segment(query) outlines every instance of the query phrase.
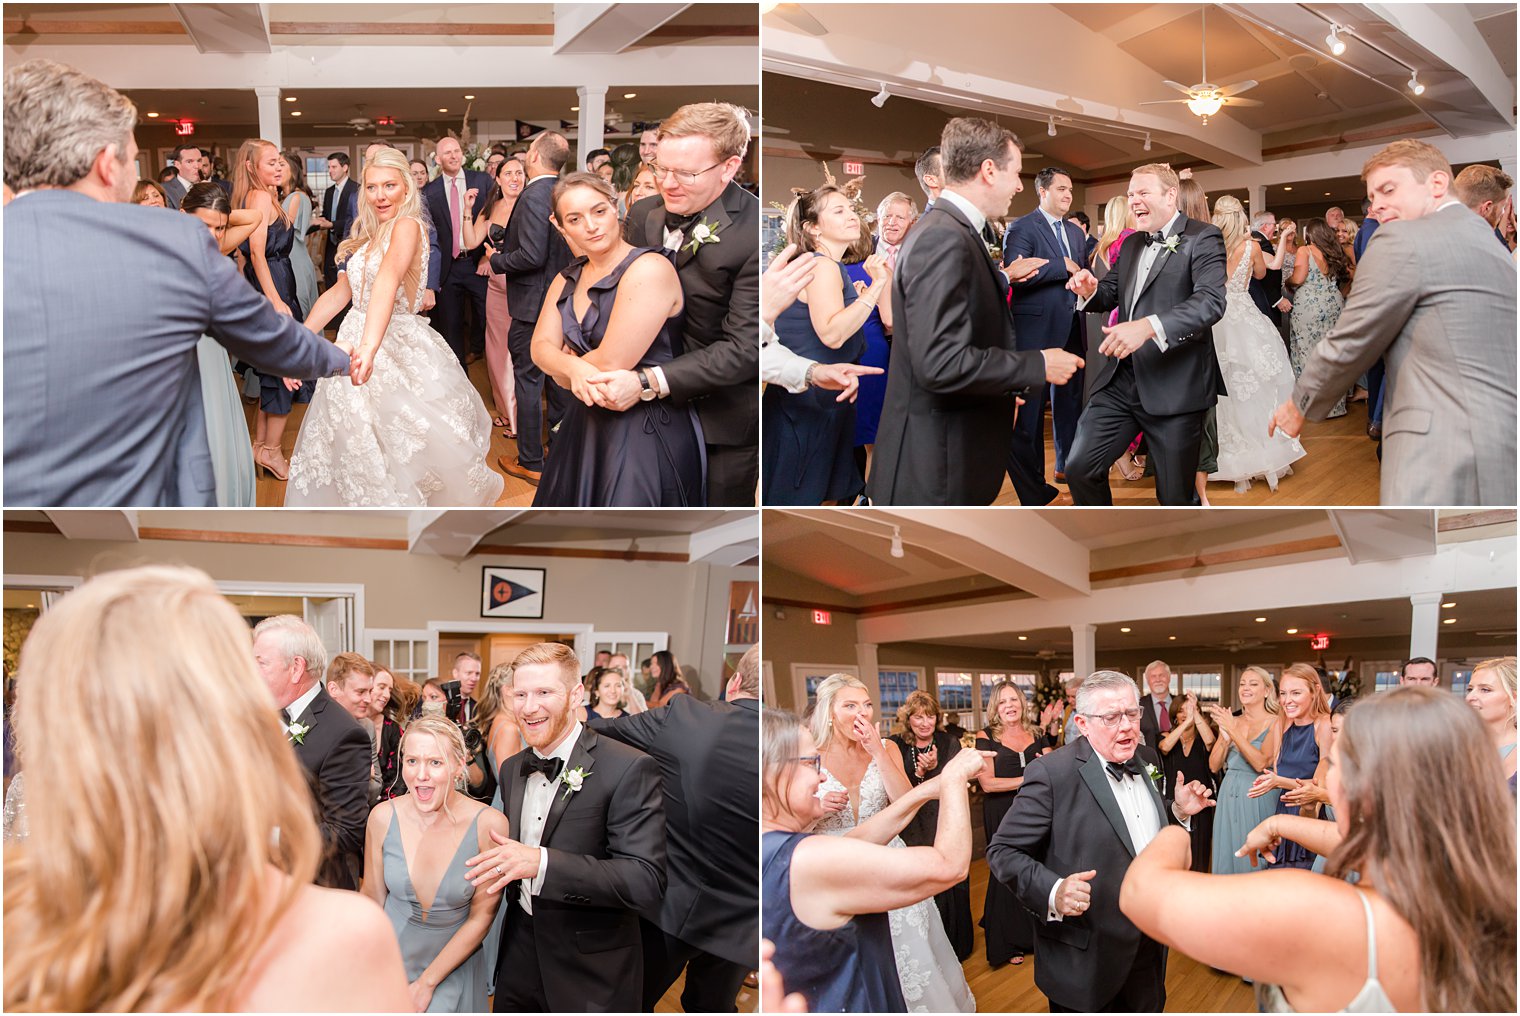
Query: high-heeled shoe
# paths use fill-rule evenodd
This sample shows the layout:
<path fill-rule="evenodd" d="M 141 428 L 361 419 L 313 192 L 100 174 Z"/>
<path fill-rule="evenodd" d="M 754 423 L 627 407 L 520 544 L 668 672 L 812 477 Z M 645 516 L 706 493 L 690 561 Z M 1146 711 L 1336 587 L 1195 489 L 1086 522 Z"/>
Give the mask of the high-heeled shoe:
<path fill-rule="evenodd" d="M 1115 464 L 1122 477 L 1128 481 L 1137 481 L 1144 477 L 1144 463 L 1139 461 L 1127 452 L 1117 460 Z"/>
<path fill-rule="evenodd" d="M 281 455 L 278 447 L 255 444 L 254 449 L 254 460 L 257 467 L 279 481 L 286 481 L 288 477 L 289 462 Z"/>

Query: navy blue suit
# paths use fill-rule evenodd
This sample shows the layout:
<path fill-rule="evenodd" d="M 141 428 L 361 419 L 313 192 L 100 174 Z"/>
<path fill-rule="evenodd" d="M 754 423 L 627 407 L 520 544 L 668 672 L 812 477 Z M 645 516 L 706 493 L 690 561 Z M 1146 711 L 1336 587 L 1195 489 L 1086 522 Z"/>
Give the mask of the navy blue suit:
<path fill-rule="evenodd" d="M 462 243 L 459 257 L 453 257 L 454 229 L 449 203 L 446 178 L 441 174 L 426 185 L 422 195 L 435 227 L 437 246 L 441 255 L 441 267 L 434 318 L 436 326 L 463 365 L 470 350 L 483 351 L 487 278 L 476 273 L 476 267 L 484 247 L 464 248 Z M 465 217 L 474 215 L 474 208 L 482 207 L 494 184 L 486 173 L 462 169 L 459 196 L 461 215 Z M 465 193 L 472 188 L 478 192 L 473 208 L 465 200 Z"/>
<path fill-rule="evenodd" d="M 1003 245 L 1005 265 L 1021 257 L 1039 257 L 1049 260 L 1030 280 L 1013 283 L 1011 305 L 1017 350 L 1064 349 L 1082 356 L 1085 337 L 1076 310 L 1076 296 L 1064 287 L 1071 276 L 1064 263 L 1067 256 L 1080 265 L 1087 254 L 1087 238 L 1078 225 L 1067 220 L 1060 223 L 1066 239 L 1065 248 L 1058 242 L 1056 231 L 1039 208 L 1009 224 Z M 1040 506 L 1050 503 L 1060 492 L 1045 480 L 1043 433 L 1044 405 L 1052 386 L 1040 385 L 1029 391 L 1015 421 L 1007 470 L 1022 506 Z M 1053 398 L 1053 424 L 1057 454 L 1056 471 L 1064 472 L 1066 455 L 1074 439 L 1081 408 L 1082 376 L 1080 370 L 1070 383 L 1055 387 Z"/>
<path fill-rule="evenodd" d="M 322 217 L 334 223 L 329 231 L 324 250 L 323 271 L 324 285 L 329 288 L 335 284 L 337 275 L 336 254 L 338 247 L 348 234 L 357 214 L 357 184 L 350 178 L 328 188 L 323 197 Z"/>

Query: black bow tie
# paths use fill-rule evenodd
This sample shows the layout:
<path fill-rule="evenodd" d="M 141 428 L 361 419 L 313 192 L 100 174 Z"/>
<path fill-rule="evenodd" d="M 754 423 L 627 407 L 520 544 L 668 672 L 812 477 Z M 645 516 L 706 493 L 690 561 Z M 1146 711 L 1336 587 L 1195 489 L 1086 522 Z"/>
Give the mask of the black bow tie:
<path fill-rule="evenodd" d="M 683 231 L 698 218 L 698 214 L 682 215 L 666 210 L 664 214 L 665 228 L 672 231 Z"/>
<path fill-rule="evenodd" d="M 281 717 L 285 726 L 290 726 L 292 719 L 288 708 L 281 708 Z"/>
<path fill-rule="evenodd" d="M 558 757 L 545 758 L 531 752 L 524 756 L 521 766 L 521 775 L 526 778 L 530 776 L 535 772 L 541 773 L 551 783 L 557 779 L 564 765 L 564 760 Z"/>
<path fill-rule="evenodd" d="M 1106 762 L 1106 768 L 1113 777 L 1121 781 L 1131 776 L 1140 776 L 1142 772 L 1141 766 L 1137 760 L 1133 758 L 1123 763 L 1110 761 Z"/>
<path fill-rule="evenodd" d="M 1163 230 L 1145 234 L 1145 244 L 1147 245 L 1164 243 L 1166 238 Z"/>

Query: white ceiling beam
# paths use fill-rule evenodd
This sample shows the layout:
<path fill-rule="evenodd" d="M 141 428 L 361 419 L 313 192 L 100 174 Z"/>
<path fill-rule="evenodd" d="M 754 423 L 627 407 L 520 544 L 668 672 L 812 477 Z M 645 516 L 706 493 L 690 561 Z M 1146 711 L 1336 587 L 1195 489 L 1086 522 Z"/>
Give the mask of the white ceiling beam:
<path fill-rule="evenodd" d="M 125 542 L 137 542 L 139 521 L 136 510 L 56 510 L 47 513 L 50 520 L 65 538 L 71 540 L 99 540 Z"/>
<path fill-rule="evenodd" d="M 268 53 L 272 51 L 265 5 L 257 3 L 182 3 L 169 5 L 200 53 L 226 54 L 235 53 Z"/>
<path fill-rule="evenodd" d="M 941 639 L 968 638 L 994 633 L 1062 628 L 1077 624 L 1103 624 L 1300 607 L 1308 599 L 1317 604 L 1355 603 L 1432 592 L 1458 593 L 1472 590 L 1514 588 L 1517 563 L 1515 540 L 1507 537 L 1444 546 L 1428 557 L 1354 564 L 1348 559 L 1319 560 L 1113 586 L 1095 590 L 1086 599 L 1024 600 L 976 604 L 865 617 L 858 622 L 859 638 L 875 644 Z"/>
<path fill-rule="evenodd" d="M 622 52 L 686 9 L 690 3 L 555 3 L 554 8 L 554 34 L 553 51 L 557 54 L 613 54 Z"/>
<path fill-rule="evenodd" d="M 758 513 L 694 532 L 690 535 L 688 552 L 690 562 L 695 563 L 701 561 L 717 565 L 728 566 L 740 565 L 758 556 L 760 552 L 759 538 L 760 532 Z"/>
<path fill-rule="evenodd" d="M 1396 560 L 1434 555 L 1438 549 L 1438 518 L 1435 509 L 1377 510 L 1365 509 L 1356 511 L 1332 510 L 1327 513 L 1331 524 L 1352 563 Z"/>
<path fill-rule="evenodd" d="M 1510 125 L 1514 126 L 1515 84 L 1505 74 L 1497 59 L 1477 29 L 1474 19 L 1466 4 L 1378 4 L 1364 4 L 1370 13 L 1394 28 L 1466 78 L 1498 116 Z"/>
<path fill-rule="evenodd" d="M 457 559 L 463 559 L 491 532 L 525 514 L 528 509 L 498 509 L 494 510 L 442 510 L 414 511 L 408 515 L 409 552 Z"/>

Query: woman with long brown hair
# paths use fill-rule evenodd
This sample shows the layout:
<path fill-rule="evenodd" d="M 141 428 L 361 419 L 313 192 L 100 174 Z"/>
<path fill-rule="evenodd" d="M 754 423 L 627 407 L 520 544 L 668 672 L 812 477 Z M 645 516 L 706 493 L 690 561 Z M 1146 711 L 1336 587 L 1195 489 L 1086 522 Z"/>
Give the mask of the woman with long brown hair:
<path fill-rule="evenodd" d="M 1281 711 L 1277 721 L 1277 751 L 1271 768 L 1263 771 L 1252 784 L 1248 797 L 1261 797 L 1273 790 L 1284 791 L 1277 808 L 1277 814 L 1303 814 L 1312 817 L 1318 813 L 1318 804 L 1299 801 L 1290 796 L 1308 781 L 1324 787 L 1331 738 L 1329 701 L 1317 671 L 1308 664 L 1299 663 L 1288 666 L 1280 677 L 1278 696 Z M 1314 851 L 1290 842 L 1278 854 L 1275 865 L 1308 869 L 1313 865 Z"/>
<path fill-rule="evenodd" d="M 1200 962 L 1256 981 L 1262 1011 L 1443 1012 L 1514 1012 L 1516 1007 L 1516 815 L 1498 777 L 1495 758 L 1474 713 L 1446 691 L 1405 685 L 1358 702 L 1346 713 L 1341 734 L 1331 747 L 1327 784 L 1335 822 L 1279 813 L 1256 827 L 1240 853 L 1267 861 L 1294 839 L 1328 858 L 1325 877 L 1302 871 L 1275 870 L 1247 879 L 1187 871 L 1188 835 L 1178 827 L 1165 828 L 1131 864 L 1121 888 L 1120 907 L 1142 932 Z"/>
<path fill-rule="evenodd" d="M 318 291 L 318 274 L 307 245 L 307 237 L 313 214 L 313 196 L 308 186 L 303 161 L 299 154 L 286 152 L 283 156 L 287 172 L 280 189 L 285 213 L 292 223 L 295 233 L 290 255 L 295 276 L 298 299 L 302 308 L 310 308 L 314 305 Z"/>
<path fill-rule="evenodd" d="M 1296 288 L 1292 298 L 1290 337 L 1290 357 L 1296 377 L 1300 375 L 1311 350 L 1331 331 L 1338 320 L 1345 301 L 1338 287 L 1340 283 L 1350 278 L 1350 268 L 1333 229 L 1321 218 L 1315 217 L 1304 222 L 1300 246 L 1293 252 L 1294 262 L 1293 271 L 1286 284 Z M 1345 415 L 1347 399 L 1341 398 L 1327 416 L 1331 418 Z"/>
<path fill-rule="evenodd" d="M 355 893 L 312 887 L 322 847 L 307 781 L 254 663 L 249 627 L 204 573 L 185 568 L 151 567 L 105 573 L 70 593 L 41 616 L 21 650 L 16 723 L 19 756 L 26 773 L 29 838 L 6 845 L 4 872 L 4 1006 L 10 1011 L 233 1011 L 286 1009 L 398 1011 L 409 1004 L 400 953 L 383 912 Z M 88 725 L 60 701 L 91 702 L 99 710 Z"/>
<path fill-rule="evenodd" d="M 245 278 L 268 299 L 278 313 L 301 318 L 304 308 L 300 304 L 291 253 L 295 240 L 294 224 L 280 202 L 280 188 L 289 172 L 289 166 L 275 145 L 262 139 L 248 139 L 238 149 L 233 170 L 232 208 L 252 210 L 260 215 L 260 224 L 238 249 L 243 257 Z M 289 465 L 281 450 L 286 423 L 294 402 L 309 402 L 313 389 L 309 382 L 255 372 L 259 379 L 259 404 L 253 438 L 254 460 L 257 466 L 279 480 L 287 480 Z"/>

